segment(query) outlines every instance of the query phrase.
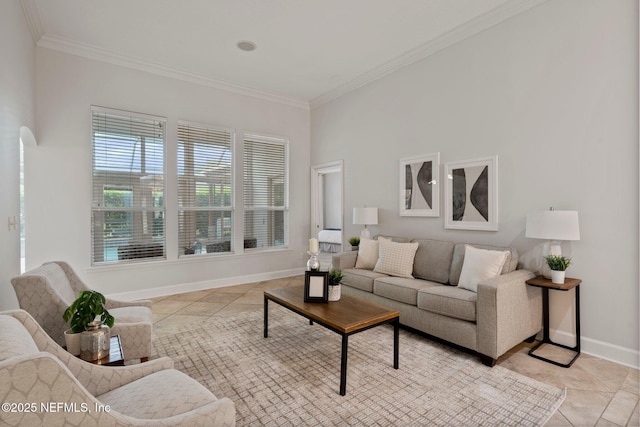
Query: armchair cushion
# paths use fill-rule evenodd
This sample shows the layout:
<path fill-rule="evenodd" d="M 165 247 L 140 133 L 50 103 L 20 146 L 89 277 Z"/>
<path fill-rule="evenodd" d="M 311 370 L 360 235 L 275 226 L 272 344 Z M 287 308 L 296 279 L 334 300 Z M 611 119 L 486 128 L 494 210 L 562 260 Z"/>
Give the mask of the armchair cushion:
<path fill-rule="evenodd" d="M 98 396 L 99 401 L 110 406 L 114 410 L 136 418 L 151 419 L 157 419 L 166 418 L 187 412 L 216 401 L 216 397 L 198 382 L 176 370 L 172 369 L 157 372 L 127 384 L 117 389 Z M 160 392 L 162 390 L 170 390 L 171 394 Z"/>

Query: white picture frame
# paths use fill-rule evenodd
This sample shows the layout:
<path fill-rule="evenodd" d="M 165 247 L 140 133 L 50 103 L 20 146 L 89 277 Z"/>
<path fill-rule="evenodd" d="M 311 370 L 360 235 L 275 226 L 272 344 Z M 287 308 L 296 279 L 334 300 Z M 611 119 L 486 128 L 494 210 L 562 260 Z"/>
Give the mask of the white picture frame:
<path fill-rule="evenodd" d="M 440 165 L 440 152 L 426 155 L 403 158 L 399 161 L 399 215 L 401 216 L 440 217 L 440 193 L 439 189 Z"/>
<path fill-rule="evenodd" d="M 454 229 L 488 231 L 498 231 L 498 155 L 470 160 L 449 162 L 445 163 L 444 179 L 445 183 L 445 207 L 444 212 L 446 229 Z"/>

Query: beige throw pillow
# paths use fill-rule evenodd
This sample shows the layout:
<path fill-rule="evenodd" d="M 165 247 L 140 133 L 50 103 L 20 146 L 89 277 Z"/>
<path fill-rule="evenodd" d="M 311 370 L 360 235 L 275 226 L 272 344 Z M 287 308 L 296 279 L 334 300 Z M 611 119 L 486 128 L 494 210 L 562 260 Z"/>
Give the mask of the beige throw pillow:
<path fill-rule="evenodd" d="M 356 261 L 355 269 L 365 269 L 372 270 L 375 266 L 378 259 L 379 245 L 378 241 L 369 239 L 361 239 L 359 246 L 358 253 Z"/>
<path fill-rule="evenodd" d="M 399 277 L 412 278 L 413 264 L 416 252 L 418 248 L 419 243 L 399 243 L 388 240 L 379 239 L 379 257 L 373 271 Z"/>
<path fill-rule="evenodd" d="M 485 279 L 496 277 L 500 275 L 504 264 L 510 252 L 508 251 L 500 251 L 481 249 L 469 245 L 465 245 L 465 254 L 462 268 L 459 280 L 458 287 L 477 292 L 477 287 L 479 282 Z"/>

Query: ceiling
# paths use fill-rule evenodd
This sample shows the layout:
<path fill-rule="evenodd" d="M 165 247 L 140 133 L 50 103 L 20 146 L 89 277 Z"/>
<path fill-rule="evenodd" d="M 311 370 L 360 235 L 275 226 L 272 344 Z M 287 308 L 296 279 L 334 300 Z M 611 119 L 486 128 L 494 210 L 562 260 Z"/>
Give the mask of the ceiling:
<path fill-rule="evenodd" d="M 425 57 L 536 5 L 545 0 L 107 0 L 21 0 L 30 28 L 38 46 L 105 61 L 300 106 L 314 107 L 376 79 L 398 68 Z M 240 50 L 236 44 L 243 40 L 253 41 L 258 47 L 252 52 Z"/>

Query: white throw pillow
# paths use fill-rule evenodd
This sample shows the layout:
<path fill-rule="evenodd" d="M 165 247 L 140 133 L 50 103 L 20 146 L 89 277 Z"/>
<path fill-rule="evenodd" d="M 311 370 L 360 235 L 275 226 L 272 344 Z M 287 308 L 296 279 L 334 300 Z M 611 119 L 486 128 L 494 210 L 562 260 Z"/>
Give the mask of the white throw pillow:
<path fill-rule="evenodd" d="M 502 269 L 507 258 L 510 253 L 509 251 L 500 251 L 481 249 L 469 245 L 465 245 L 465 253 L 463 265 L 459 280 L 458 287 L 477 292 L 478 283 L 484 279 L 496 277 L 501 274 Z"/>
<path fill-rule="evenodd" d="M 355 269 L 365 269 L 372 270 L 376 264 L 378 259 L 379 245 L 378 241 L 369 239 L 361 239 L 359 246 L 358 253 L 356 261 Z"/>
<path fill-rule="evenodd" d="M 412 274 L 415 255 L 419 245 L 417 242 L 411 243 L 399 243 L 384 239 L 379 239 L 379 257 L 374 269 L 375 272 L 386 274 L 393 276 L 409 278 L 413 278 Z"/>

